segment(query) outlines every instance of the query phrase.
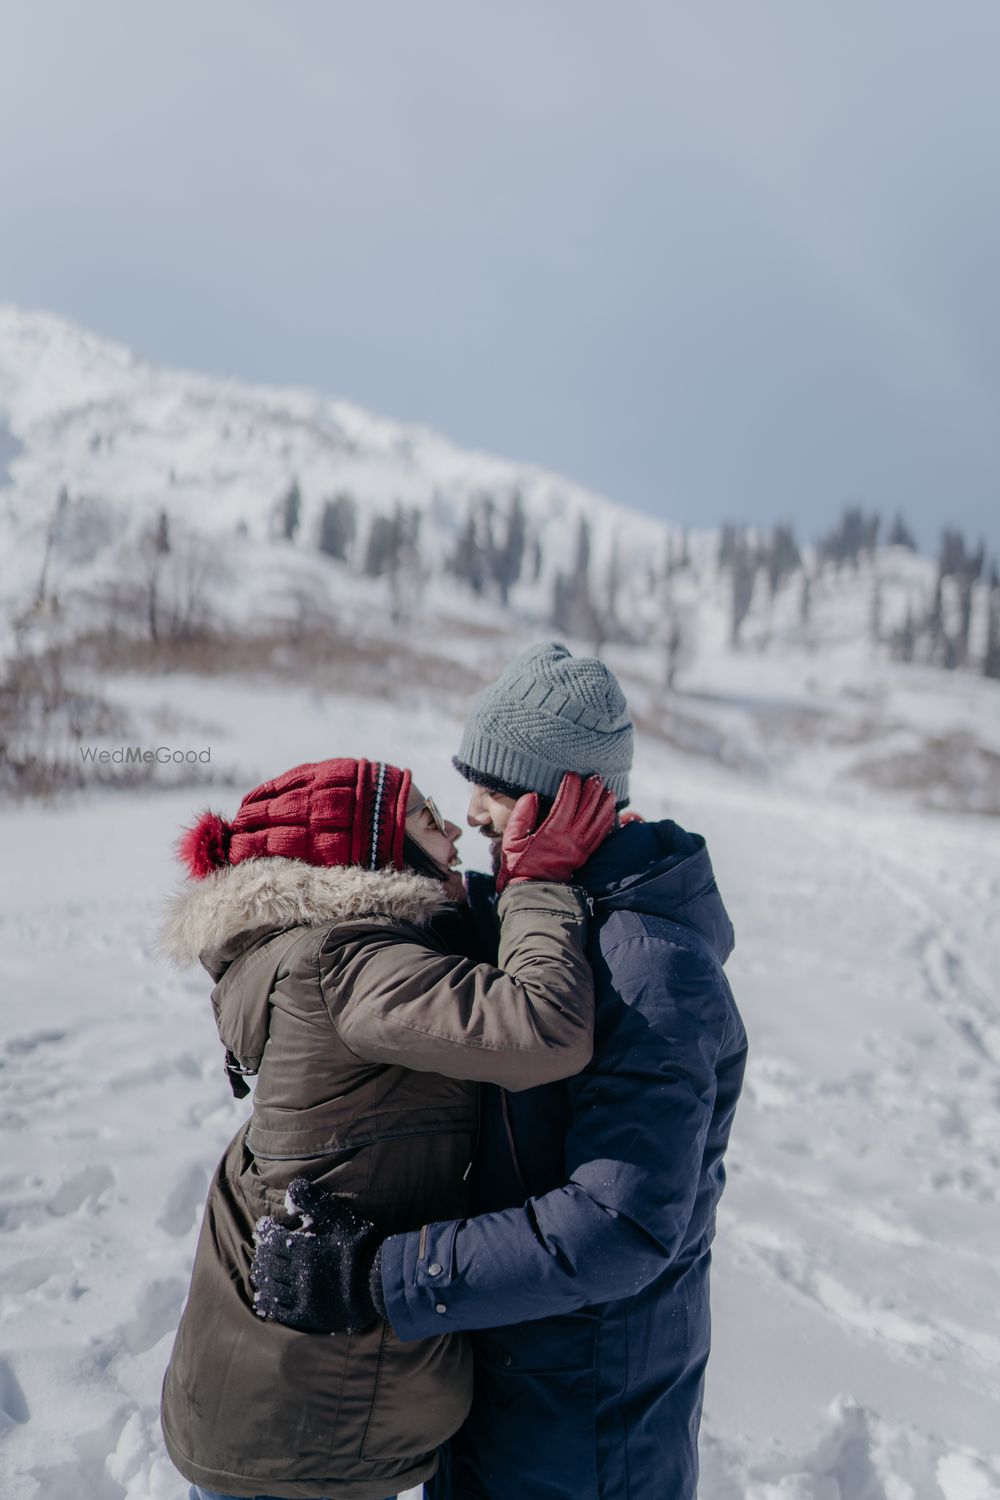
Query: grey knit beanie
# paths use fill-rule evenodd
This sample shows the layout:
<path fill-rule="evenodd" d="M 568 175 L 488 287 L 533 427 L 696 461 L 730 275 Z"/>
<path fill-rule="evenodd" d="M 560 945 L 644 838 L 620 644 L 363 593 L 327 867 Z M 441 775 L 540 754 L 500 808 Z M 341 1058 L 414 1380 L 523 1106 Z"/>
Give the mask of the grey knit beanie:
<path fill-rule="evenodd" d="M 454 759 L 455 767 L 470 781 L 513 796 L 529 790 L 547 796 L 555 795 L 565 771 L 601 775 L 622 806 L 628 803 L 634 732 L 624 696 L 615 676 L 597 658 L 573 657 L 563 644 L 542 642 L 513 659 L 497 680 L 476 699 L 466 721 L 459 753 Z"/>

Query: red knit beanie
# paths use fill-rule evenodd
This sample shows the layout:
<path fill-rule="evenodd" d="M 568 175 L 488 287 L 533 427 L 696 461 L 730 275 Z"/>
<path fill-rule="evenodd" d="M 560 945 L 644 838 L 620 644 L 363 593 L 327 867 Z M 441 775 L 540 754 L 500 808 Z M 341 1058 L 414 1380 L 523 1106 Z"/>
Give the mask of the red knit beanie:
<path fill-rule="evenodd" d="M 411 772 L 383 763 L 349 759 L 334 759 L 300 765 L 248 793 L 231 823 L 209 810 L 179 839 L 179 856 L 196 879 L 251 858 L 279 856 L 321 866 L 360 865 L 369 868 L 403 868 L 403 841 L 407 801 L 411 782 Z"/>

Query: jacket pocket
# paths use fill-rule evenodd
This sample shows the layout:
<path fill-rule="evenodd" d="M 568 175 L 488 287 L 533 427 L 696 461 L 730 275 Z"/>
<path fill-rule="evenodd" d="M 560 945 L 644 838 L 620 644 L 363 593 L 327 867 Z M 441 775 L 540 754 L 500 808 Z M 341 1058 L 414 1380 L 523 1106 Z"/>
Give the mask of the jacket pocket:
<path fill-rule="evenodd" d="M 370 1462 L 384 1462 L 391 1459 L 415 1459 L 431 1453 L 460 1427 L 468 1413 L 472 1396 L 472 1358 L 468 1337 L 454 1334 L 403 1344 L 388 1325 L 383 1325 L 372 1403 L 362 1443 L 362 1458 Z"/>
<path fill-rule="evenodd" d="M 535 1373 L 582 1372 L 593 1371 L 596 1363 L 596 1345 L 599 1316 L 594 1311 L 581 1310 L 551 1318 L 479 1332 L 474 1336 L 476 1358 L 497 1369 Z"/>
<path fill-rule="evenodd" d="M 546 1500 L 598 1500 L 597 1455 L 597 1377 L 594 1340 L 576 1328 L 562 1345 L 554 1349 L 541 1339 L 530 1346 L 501 1336 L 522 1330 L 500 1330 L 500 1340 L 476 1335 L 475 1406 L 458 1439 L 465 1487 L 457 1493 L 489 1496 L 491 1500 L 524 1500 L 524 1496 L 545 1494 Z"/>

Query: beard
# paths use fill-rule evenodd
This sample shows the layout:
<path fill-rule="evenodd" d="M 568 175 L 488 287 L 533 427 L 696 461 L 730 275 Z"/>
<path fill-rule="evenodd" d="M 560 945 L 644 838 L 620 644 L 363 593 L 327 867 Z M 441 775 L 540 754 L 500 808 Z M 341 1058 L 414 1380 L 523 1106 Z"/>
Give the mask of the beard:
<path fill-rule="evenodd" d="M 494 878 L 499 874 L 502 856 L 502 833 L 494 828 L 490 827 L 481 830 L 482 835 L 489 841 L 492 870 Z"/>

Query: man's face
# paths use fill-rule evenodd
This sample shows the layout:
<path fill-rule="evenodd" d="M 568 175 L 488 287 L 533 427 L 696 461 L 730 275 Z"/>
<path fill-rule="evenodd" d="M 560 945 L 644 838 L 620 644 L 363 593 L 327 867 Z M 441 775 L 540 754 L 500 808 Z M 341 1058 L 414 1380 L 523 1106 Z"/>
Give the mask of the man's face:
<path fill-rule="evenodd" d="M 477 830 L 491 842 L 494 871 L 499 869 L 501 839 L 516 801 L 513 797 L 474 784 L 470 799 L 467 817 L 468 825 Z"/>

